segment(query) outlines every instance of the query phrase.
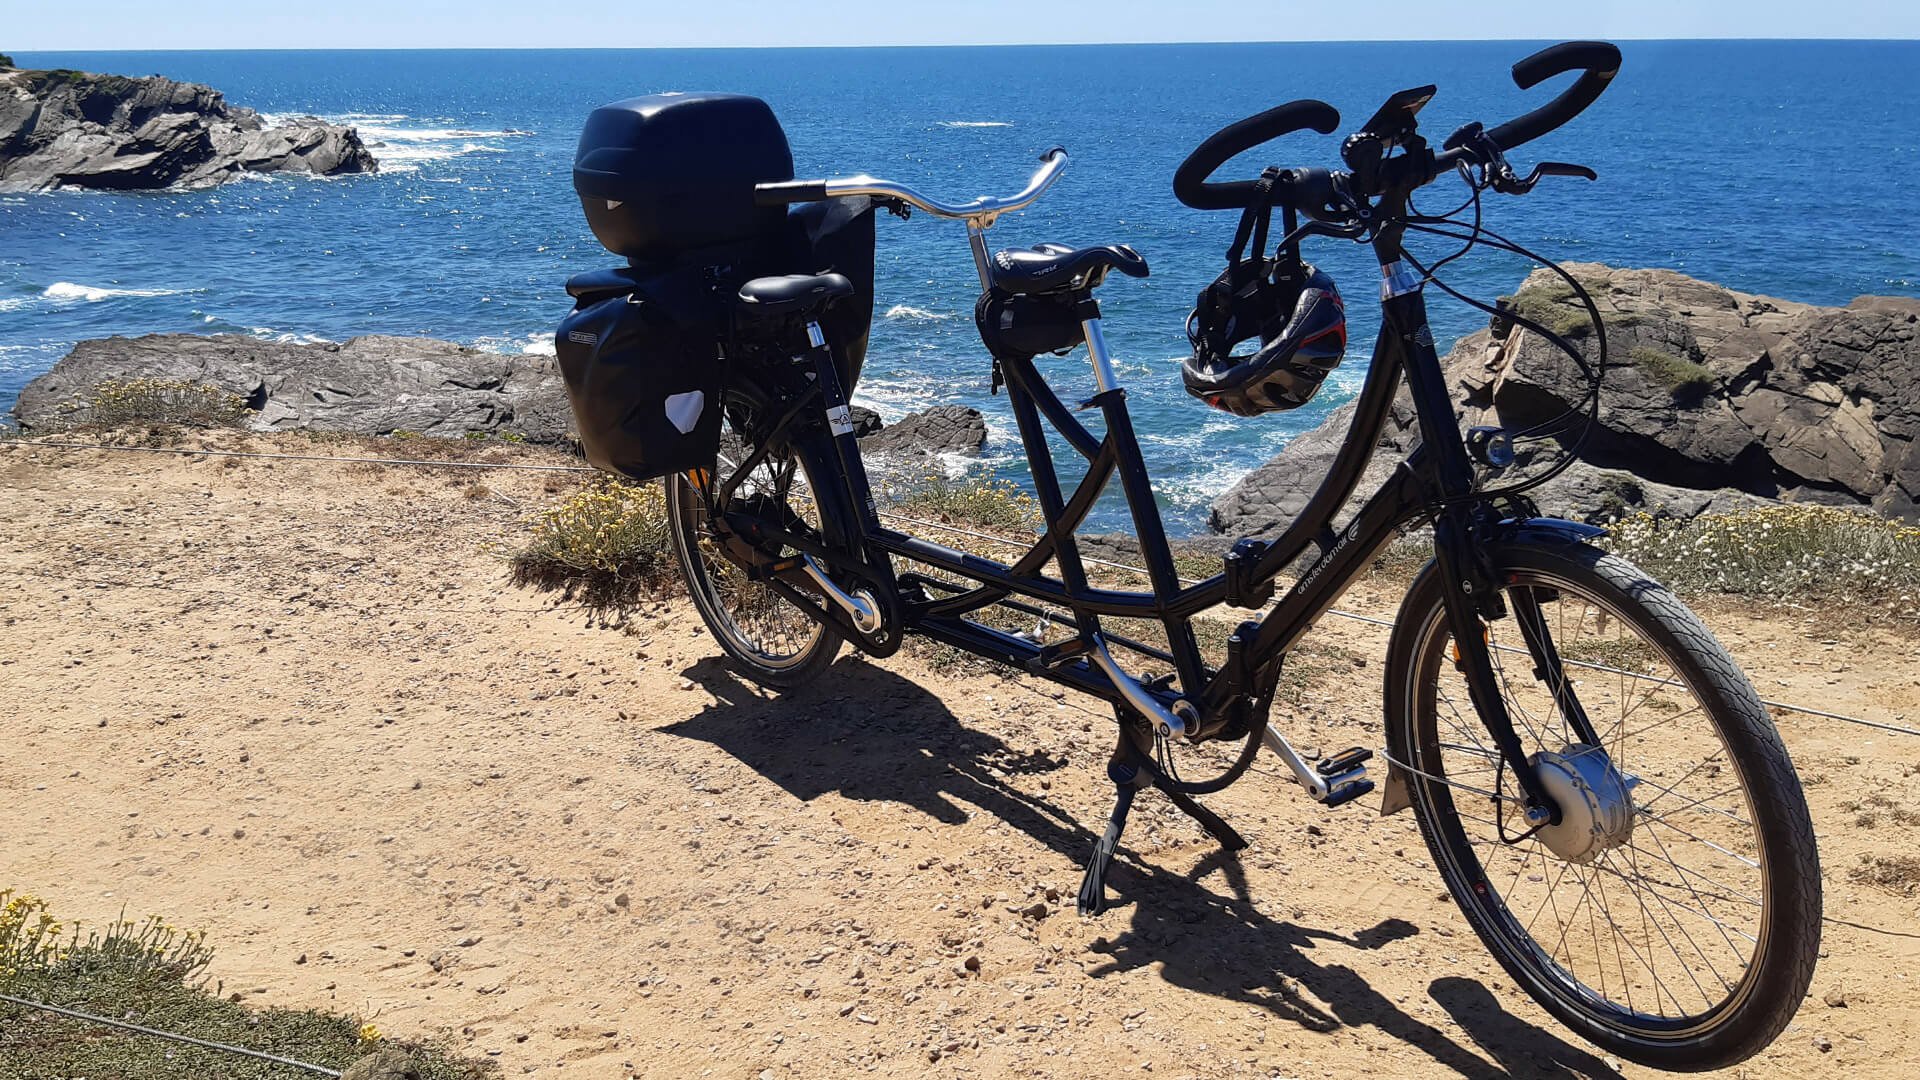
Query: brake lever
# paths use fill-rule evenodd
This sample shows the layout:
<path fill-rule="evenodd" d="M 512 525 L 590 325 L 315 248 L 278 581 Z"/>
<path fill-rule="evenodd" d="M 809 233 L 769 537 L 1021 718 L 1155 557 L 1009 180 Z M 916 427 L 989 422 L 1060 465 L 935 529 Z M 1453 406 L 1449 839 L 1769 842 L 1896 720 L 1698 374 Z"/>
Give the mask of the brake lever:
<path fill-rule="evenodd" d="M 1492 177 L 1492 185 L 1496 191 L 1511 195 L 1524 195 L 1531 191 L 1540 180 L 1547 176 L 1573 176 L 1597 182 L 1597 172 L 1587 167 L 1575 164 L 1556 162 L 1542 162 L 1537 164 L 1528 176 L 1523 179 L 1517 177 L 1509 164 L 1502 160 Z"/>
<path fill-rule="evenodd" d="M 1559 162 L 1539 162 L 1525 182 L 1530 186 L 1545 176 L 1568 176 L 1581 178 L 1591 181 L 1598 181 L 1597 171 L 1582 165 Z"/>

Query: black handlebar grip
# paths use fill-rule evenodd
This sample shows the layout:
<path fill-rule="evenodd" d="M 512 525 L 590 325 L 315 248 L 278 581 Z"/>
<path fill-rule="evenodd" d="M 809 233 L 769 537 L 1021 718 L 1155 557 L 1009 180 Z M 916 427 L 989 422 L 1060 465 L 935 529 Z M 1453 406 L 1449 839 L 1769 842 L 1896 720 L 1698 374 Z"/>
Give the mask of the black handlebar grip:
<path fill-rule="evenodd" d="M 1318 100 L 1304 99 L 1290 102 L 1229 125 L 1202 142 L 1177 169 L 1172 183 L 1176 197 L 1187 206 L 1204 210 L 1243 208 L 1251 203 L 1257 181 L 1205 182 L 1216 168 L 1246 150 L 1298 130 L 1309 129 L 1326 135 L 1339 125 L 1339 113 L 1331 106 Z"/>
<path fill-rule="evenodd" d="M 795 180 L 755 185 L 754 194 L 755 205 L 762 207 L 783 206 L 796 203 L 827 201 L 826 180 Z"/>
<path fill-rule="evenodd" d="M 1607 87 L 1620 68 L 1621 54 L 1617 46 L 1606 42 L 1576 41 L 1551 46 L 1516 63 L 1512 70 L 1514 81 L 1522 89 L 1529 89 L 1545 80 L 1570 71 L 1583 70 L 1583 74 L 1569 87 L 1547 104 L 1490 130 L 1487 134 L 1502 150 L 1511 149 L 1539 137 L 1569 121 L 1594 102 Z"/>

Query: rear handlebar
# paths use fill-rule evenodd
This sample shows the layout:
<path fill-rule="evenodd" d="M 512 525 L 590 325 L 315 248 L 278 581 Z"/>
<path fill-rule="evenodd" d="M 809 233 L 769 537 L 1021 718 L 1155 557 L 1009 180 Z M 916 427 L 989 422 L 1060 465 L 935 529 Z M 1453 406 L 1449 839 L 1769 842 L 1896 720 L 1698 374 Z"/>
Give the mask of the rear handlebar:
<path fill-rule="evenodd" d="M 943 203 L 899 183 L 863 175 L 848 178 L 824 180 L 799 180 L 755 185 L 755 203 L 760 206 L 775 206 L 853 196 L 866 196 L 897 200 L 936 216 L 957 219 L 990 219 L 1000 214 L 1023 208 L 1036 200 L 1056 182 L 1068 163 L 1069 157 L 1064 148 L 1055 146 L 1040 157 L 1042 165 L 1032 176 L 1025 188 L 1011 196 L 998 198 L 983 196 L 966 203 Z"/>

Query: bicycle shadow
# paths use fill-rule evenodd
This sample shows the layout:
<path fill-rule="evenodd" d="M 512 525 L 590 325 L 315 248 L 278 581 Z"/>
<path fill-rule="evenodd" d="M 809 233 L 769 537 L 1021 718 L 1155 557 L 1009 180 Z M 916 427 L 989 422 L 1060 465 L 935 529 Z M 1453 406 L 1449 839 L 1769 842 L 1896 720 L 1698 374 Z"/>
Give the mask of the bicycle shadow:
<path fill-rule="evenodd" d="M 1318 1034 L 1367 1025 L 1428 1055 L 1435 1064 L 1469 1078 L 1620 1078 L 1603 1059 L 1506 1011 L 1489 989 L 1475 980 L 1449 976 L 1432 981 L 1428 995 L 1469 1036 L 1471 1047 L 1402 1009 L 1351 968 L 1338 963 L 1318 963 L 1309 955 L 1322 941 L 1372 951 L 1418 934 L 1417 926 L 1396 917 L 1349 935 L 1277 921 L 1263 914 L 1250 897 L 1244 868 L 1233 854 L 1215 850 L 1184 875 L 1131 860 L 1117 865 L 1108 887 L 1134 906 L 1131 927 L 1101 948 L 1112 960 L 1087 972 L 1094 978 L 1159 963 L 1161 977 L 1188 990 L 1260 1008 Z M 1217 870 L 1230 892 L 1222 896 L 1202 883 Z"/>
<path fill-rule="evenodd" d="M 1093 946 L 1109 960 L 1087 971 L 1092 978 L 1159 963 L 1163 979 L 1188 990 L 1259 1007 L 1315 1033 L 1368 1024 L 1428 1054 L 1436 1063 L 1467 1077 L 1619 1077 L 1598 1058 L 1504 1011 L 1486 988 L 1470 980 L 1443 977 L 1429 992 L 1492 1061 L 1396 1006 L 1350 967 L 1315 963 L 1309 955 L 1319 941 L 1377 950 L 1419 932 L 1413 924 L 1395 918 L 1350 935 L 1280 922 L 1263 915 L 1250 897 L 1244 869 L 1232 854 L 1215 850 L 1184 875 L 1131 857 L 1124 844 L 1108 884 L 1120 903 L 1132 902 L 1132 927 Z M 713 695 L 716 703 L 660 732 L 711 743 L 804 802 L 834 791 L 849 800 L 898 802 L 947 825 L 966 822 L 974 812 L 989 814 L 1080 866 L 1096 838 L 1073 814 L 1007 783 L 1005 775 L 1045 773 L 1070 766 L 1066 758 L 1015 749 L 999 738 L 964 726 L 942 701 L 919 685 L 872 663 L 842 660 L 827 677 L 800 692 L 775 697 L 739 679 L 722 659 L 705 658 L 682 672 Z M 1215 893 L 1203 881 L 1217 871 L 1224 876 L 1230 894 Z"/>
<path fill-rule="evenodd" d="M 964 726 L 939 699 L 920 686 L 876 665 L 843 658 L 827 677 L 800 691 L 775 697 L 739 679 L 722 659 L 707 657 L 681 673 L 712 694 L 717 702 L 690 718 L 660 729 L 662 733 L 712 743 L 803 802 L 833 791 L 851 800 L 897 802 L 949 825 L 964 823 L 976 812 L 988 814 L 1079 863 L 1094 840 L 1073 816 L 1004 782 L 1003 774 L 1040 774 L 1067 767 L 1066 758 L 1017 750 L 998 738 Z"/>

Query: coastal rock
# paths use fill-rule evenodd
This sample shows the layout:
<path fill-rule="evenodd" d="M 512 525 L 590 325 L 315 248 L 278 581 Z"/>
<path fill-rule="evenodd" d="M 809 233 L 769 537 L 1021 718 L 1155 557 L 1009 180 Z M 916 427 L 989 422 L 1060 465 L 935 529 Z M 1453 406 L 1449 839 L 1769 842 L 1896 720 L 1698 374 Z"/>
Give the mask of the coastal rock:
<path fill-rule="evenodd" d="M 1593 521 L 1635 510 L 1685 517 L 1777 501 L 1798 501 L 1867 508 L 1912 519 L 1920 486 L 1920 299 L 1864 297 L 1841 309 L 1744 294 L 1666 270 L 1622 270 L 1591 263 L 1568 266 L 1592 294 L 1607 325 L 1609 350 L 1599 421 L 1570 470 L 1531 493 L 1544 512 Z M 1461 425 L 1497 424 L 1515 432 L 1552 420 L 1579 402 L 1584 386 L 1572 363 L 1541 336 L 1518 327 L 1500 339 L 1487 330 L 1462 338 L 1444 360 Z M 1349 402 L 1216 500 L 1210 517 L 1214 530 L 1237 535 L 1273 535 L 1298 515 L 1336 454 L 1354 411 Z M 1521 314 L 1570 336 L 1593 364 L 1598 350 L 1573 296 L 1548 270 L 1526 279 L 1513 302 Z M 1359 494 L 1368 494 L 1418 441 L 1409 400 L 1401 391 Z"/>
<path fill-rule="evenodd" d="M 364 336 L 341 343 L 300 344 L 263 341 L 246 335 L 163 335 L 85 341 L 22 391 L 14 411 L 23 429 L 51 426 L 63 418 L 62 404 L 85 400 L 100 381 L 155 377 L 209 385 L 240 395 L 255 412 L 250 425 L 261 430 L 317 430 L 383 436 L 397 431 L 450 436 L 470 433 L 512 433 L 532 442 L 553 443 L 564 441 L 572 423 L 563 384 L 553 358 L 534 355 L 501 355 L 428 338 Z"/>
<path fill-rule="evenodd" d="M 977 409 L 955 405 L 941 405 L 908 415 L 865 438 L 862 445 L 863 451 L 902 454 L 935 455 L 952 453 L 977 454 L 985 443 L 988 432 L 983 414 Z"/>
<path fill-rule="evenodd" d="M 22 391 L 13 412 L 24 431 L 58 426 L 103 381 L 154 378 L 211 386 L 239 395 L 253 412 L 248 426 L 261 430 L 313 430 L 375 435 L 403 432 L 458 437 L 470 433 L 510 433 L 539 444 L 566 441 L 572 421 L 562 379 L 552 358 L 538 355 L 502 355 L 429 338 L 362 336 L 340 343 L 307 344 L 267 341 L 244 335 L 161 334 L 84 341 Z M 855 430 L 867 452 L 896 456 L 977 453 L 987 437 L 984 417 L 975 409 L 948 405 L 912 413 L 887 426 L 874 411 L 854 406 Z"/>
<path fill-rule="evenodd" d="M 40 191 L 65 187 L 123 191 L 206 186 L 228 181 L 250 172 L 294 172 L 328 175 L 377 171 L 377 163 L 354 130 L 304 116 L 269 127 L 254 110 L 228 105 L 222 94 L 206 86 L 154 76 L 139 78 L 68 71 L 0 70 L 0 191 Z"/>
<path fill-rule="evenodd" d="M 849 410 L 854 424 L 856 438 L 865 438 L 880 431 L 884 425 L 882 417 L 877 411 L 859 405 L 850 405 Z"/>

